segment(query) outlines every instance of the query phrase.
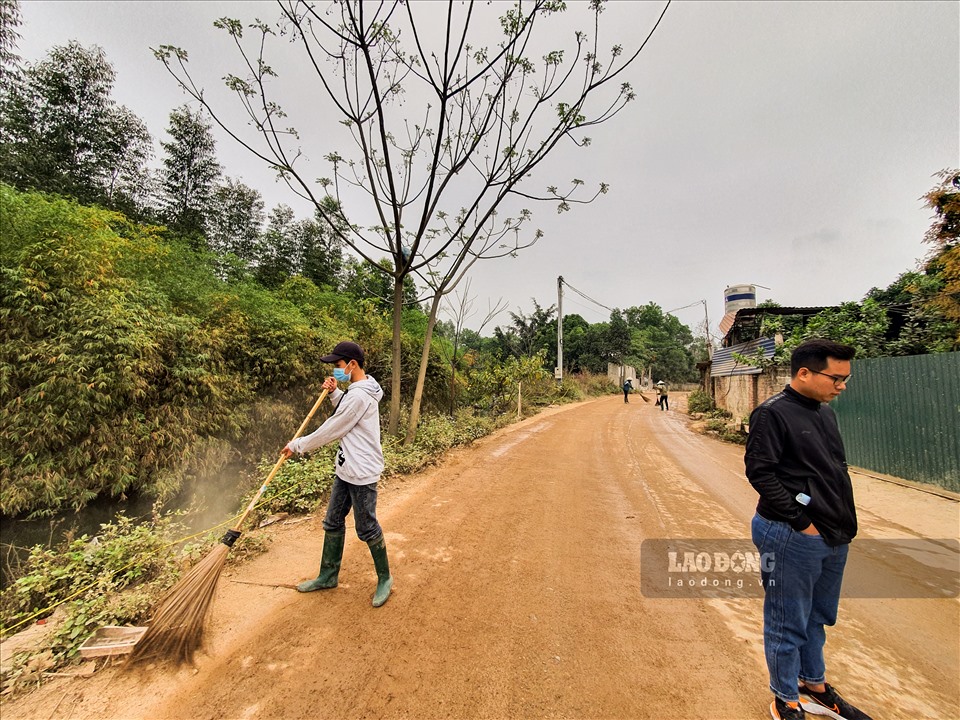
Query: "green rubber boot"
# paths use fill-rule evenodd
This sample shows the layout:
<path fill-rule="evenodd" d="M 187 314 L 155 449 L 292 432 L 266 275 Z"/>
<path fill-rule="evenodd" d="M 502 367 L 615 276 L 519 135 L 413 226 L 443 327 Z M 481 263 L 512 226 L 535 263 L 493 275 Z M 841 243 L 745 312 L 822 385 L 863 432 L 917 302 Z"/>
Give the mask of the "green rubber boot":
<path fill-rule="evenodd" d="M 390 594 L 393 581 L 390 573 L 384 537 L 382 535 L 378 538 L 368 542 L 375 566 L 378 579 L 377 587 L 372 602 L 373 607 L 380 607 L 386 602 Z"/>
<path fill-rule="evenodd" d="M 297 590 L 304 593 L 324 589 L 331 589 L 338 586 L 338 576 L 341 564 L 345 538 L 345 533 L 325 532 L 320 570 L 318 577 L 312 580 L 302 582 L 297 585 Z"/>

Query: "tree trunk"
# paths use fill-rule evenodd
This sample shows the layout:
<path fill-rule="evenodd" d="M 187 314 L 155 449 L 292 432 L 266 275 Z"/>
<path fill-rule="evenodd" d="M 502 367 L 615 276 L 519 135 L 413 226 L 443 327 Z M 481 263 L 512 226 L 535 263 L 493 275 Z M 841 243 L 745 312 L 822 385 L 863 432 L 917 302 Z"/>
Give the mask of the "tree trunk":
<path fill-rule="evenodd" d="M 432 302 L 424 341 L 419 370 L 404 446 L 410 446 L 415 439 L 420 415 L 420 410 L 428 365 L 433 332 L 442 295 L 438 292 L 434 297 Z"/>
<path fill-rule="evenodd" d="M 401 399 L 401 326 L 403 299 L 403 277 L 395 277 L 393 304 L 392 350 L 391 373 L 391 393 L 390 412 L 388 422 L 388 433 L 395 436 L 398 430 Z"/>
<path fill-rule="evenodd" d="M 453 353 L 451 361 L 450 401 L 449 413 L 452 418 L 455 414 L 455 403 L 456 381 L 457 357 L 459 342 L 459 332 L 455 338 L 453 348 Z"/>

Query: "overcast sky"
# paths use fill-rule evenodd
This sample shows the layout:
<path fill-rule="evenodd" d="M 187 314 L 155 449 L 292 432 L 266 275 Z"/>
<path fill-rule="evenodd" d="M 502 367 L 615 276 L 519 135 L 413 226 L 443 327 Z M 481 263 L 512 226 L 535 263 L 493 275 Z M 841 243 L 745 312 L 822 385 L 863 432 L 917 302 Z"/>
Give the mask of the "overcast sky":
<path fill-rule="evenodd" d="M 472 287 L 478 320 L 487 305 L 502 297 L 513 311 L 531 312 L 531 297 L 546 307 L 556 302 L 557 275 L 606 306 L 623 308 L 653 302 L 668 310 L 706 299 L 714 335 L 723 313 L 723 290 L 728 284 L 758 283 L 758 297 L 790 305 L 827 305 L 861 298 L 873 286 L 886 286 L 928 251 L 921 241 L 932 217 L 919 198 L 934 185 L 933 173 L 960 163 L 960 3 L 910 2 L 674 2 L 647 48 L 626 74 L 638 97 L 624 112 L 592 133 L 592 147 L 562 149 L 551 162 L 542 186 L 582 178 L 590 187 L 609 182 L 610 193 L 559 216 L 551 205 L 534 205 L 534 226 L 544 230 L 544 239 L 515 258 L 477 264 Z M 170 43 L 189 50 L 191 68 L 203 85 L 215 86 L 229 68 L 237 72 L 236 59 L 211 22 L 220 16 L 274 20 L 280 14 L 271 2 L 58 2 L 22 1 L 21 57 L 39 61 L 51 47 L 71 40 L 102 46 L 118 74 L 113 97 L 139 115 L 159 142 L 172 109 L 187 100 L 148 48 Z M 305 217 L 309 211 L 248 152 L 218 133 L 218 155 L 227 173 L 262 191 L 268 208 L 285 201 Z M 602 44 L 635 48 L 656 21 L 664 3 L 613 2 L 603 15 Z M 318 101 L 297 124 L 302 134 L 336 138 L 329 110 Z M 582 314 L 590 323 L 606 320 L 610 313 L 569 292 L 564 297 L 564 312 Z M 702 305 L 674 313 L 691 327 L 703 321 Z M 311 150 L 320 176 L 322 154 L 339 148 L 318 143 Z M 276 69 L 293 73 L 294 55 L 282 55 Z M 303 104 L 311 93 L 294 93 Z M 421 111 L 407 102 L 412 117 Z"/>

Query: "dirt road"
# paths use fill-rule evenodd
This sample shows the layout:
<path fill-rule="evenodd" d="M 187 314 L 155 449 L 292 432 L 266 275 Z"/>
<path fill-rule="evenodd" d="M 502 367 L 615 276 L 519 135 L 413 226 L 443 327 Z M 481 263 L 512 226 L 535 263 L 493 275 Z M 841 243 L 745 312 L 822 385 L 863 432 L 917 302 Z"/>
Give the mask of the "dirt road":
<path fill-rule="evenodd" d="M 728 599 L 663 599 L 641 595 L 640 543 L 653 538 L 747 538 L 756 498 L 742 474 L 742 449 L 692 433 L 683 414 L 612 397 L 547 411 L 454 454 L 441 468 L 384 487 L 379 507 L 395 577 L 394 596 L 378 611 L 369 606 L 375 578 L 367 547 L 349 534 L 339 589 L 305 595 L 271 585 L 315 576 L 322 538 L 318 518 L 271 529 L 270 552 L 222 576 L 207 648 L 195 670 L 141 672 L 125 675 L 108 668 L 87 679 L 56 680 L 30 696 L 4 705 L 4 718 L 189 719 L 213 718 L 629 718 L 682 719 L 765 718 L 769 701 L 761 638 L 760 597 Z M 884 597 L 843 599 L 839 626 L 828 635 L 828 678 L 877 718 L 957 718 L 960 705 L 960 600 L 896 598 L 957 567 L 956 547 L 947 542 L 937 554 L 916 553 L 908 573 L 901 573 L 883 552 L 868 553 L 856 567 L 857 578 L 894 577 L 898 584 Z M 960 516 L 958 501 L 860 475 L 854 477 L 864 539 L 957 538 Z"/>

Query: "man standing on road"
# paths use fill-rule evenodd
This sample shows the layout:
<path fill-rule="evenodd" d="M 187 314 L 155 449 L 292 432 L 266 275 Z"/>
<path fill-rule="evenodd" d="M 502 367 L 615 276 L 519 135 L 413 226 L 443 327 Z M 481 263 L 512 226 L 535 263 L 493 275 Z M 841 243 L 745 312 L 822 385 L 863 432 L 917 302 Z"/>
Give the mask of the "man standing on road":
<path fill-rule="evenodd" d="M 337 587 L 345 539 L 345 518 L 353 507 L 357 536 L 368 544 L 375 565 L 378 581 L 372 603 L 374 607 L 383 606 L 390 594 L 392 582 L 382 529 L 376 517 L 377 483 L 384 468 L 380 437 L 379 404 L 384 392 L 375 379 L 363 372 L 364 354 L 357 343 L 346 341 L 336 344 L 331 354 L 321 357 L 322 362 L 334 364 L 333 376 L 324 381 L 323 388 L 330 392 L 329 398 L 337 409 L 313 434 L 290 441 L 284 449 L 285 455 L 302 454 L 340 439 L 335 468 L 336 474 L 323 524 L 325 533 L 319 574 L 316 579 L 299 583 L 296 590 L 305 592 Z M 338 380 L 351 382 L 347 392 L 341 392 L 337 386 Z"/>
<path fill-rule="evenodd" d="M 774 720 L 799 720 L 806 717 L 805 711 L 842 720 L 871 720 L 867 715 L 846 701 L 826 682 L 824 657 L 825 627 L 836 624 L 841 585 L 849 544 L 858 531 L 852 488 L 836 418 L 827 404 L 846 388 L 855 348 L 816 338 L 797 347 L 791 356 L 791 383 L 752 412 L 745 457 L 746 475 L 761 497 L 752 524 L 752 539 L 766 562 L 761 563 L 761 578 L 764 588 L 764 648 L 774 699 L 769 709 Z"/>
<path fill-rule="evenodd" d="M 624 403 L 630 403 L 628 398 L 629 394 L 632 389 L 632 380 L 628 378 L 624 383 L 622 387 L 624 395 Z"/>

